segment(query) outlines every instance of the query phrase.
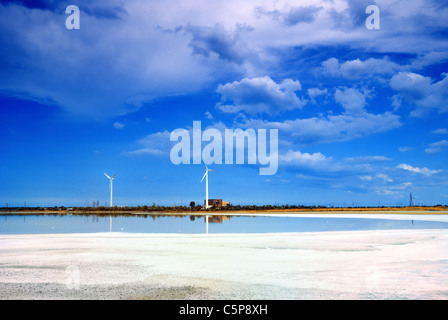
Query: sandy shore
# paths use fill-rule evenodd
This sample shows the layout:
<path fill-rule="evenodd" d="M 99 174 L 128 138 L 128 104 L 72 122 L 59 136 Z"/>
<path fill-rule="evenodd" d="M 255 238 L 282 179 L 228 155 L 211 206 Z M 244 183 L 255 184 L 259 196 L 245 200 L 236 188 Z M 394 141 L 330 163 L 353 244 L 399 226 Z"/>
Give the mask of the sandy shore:
<path fill-rule="evenodd" d="M 259 234 L 214 234 L 204 235 L 103 233 L 87 234 L 34 235 L 0 235 L 0 299 L 247 299 L 448 299 L 448 232 L 444 230 L 389 230 L 382 231 L 325 232 L 311 233 Z"/>

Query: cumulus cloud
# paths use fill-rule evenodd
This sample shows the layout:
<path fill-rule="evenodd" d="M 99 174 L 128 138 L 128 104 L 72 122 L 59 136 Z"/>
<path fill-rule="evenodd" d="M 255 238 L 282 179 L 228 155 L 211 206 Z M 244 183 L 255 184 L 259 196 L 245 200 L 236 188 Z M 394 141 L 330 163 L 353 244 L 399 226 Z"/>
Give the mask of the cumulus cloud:
<path fill-rule="evenodd" d="M 318 97 L 324 97 L 328 95 L 328 91 L 325 87 L 325 89 L 313 88 L 309 88 L 311 89 L 307 89 L 307 93 L 310 99 L 310 103 L 311 103 L 315 104 Z"/>
<path fill-rule="evenodd" d="M 386 75 L 395 73 L 398 70 L 402 69 L 402 66 L 392 62 L 387 56 L 381 59 L 370 58 L 363 61 L 359 59 L 352 60 L 341 63 L 337 58 L 330 58 L 321 63 L 323 73 L 329 75 L 343 77 L 349 79 L 358 79 L 370 75 Z"/>
<path fill-rule="evenodd" d="M 269 121 L 257 119 L 249 119 L 240 125 L 253 128 L 279 128 L 279 136 L 286 135 L 289 141 L 294 141 L 294 143 L 303 144 L 328 143 L 339 141 L 347 141 L 363 137 L 397 128 L 401 126 L 400 117 L 390 112 L 382 114 L 377 114 L 363 113 L 355 115 L 344 114 L 340 115 L 333 115 L 325 117 L 314 117 L 310 118 L 280 121 Z"/>
<path fill-rule="evenodd" d="M 415 173 L 421 174 L 427 176 L 431 176 L 431 175 L 443 172 L 444 171 L 440 169 L 438 170 L 432 170 L 425 167 L 424 168 L 414 167 L 410 165 L 406 164 L 400 164 L 396 167 L 398 168 Z"/>
<path fill-rule="evenodd" d="M 366 97 L 368 97 L 368 92 L 362 92 L 355 88 L 350 88 L 344 87 L 340 89 L 336 89 L 335 94 L 335 101 L 343 106 L 347 114 L 357 114 L 365 112 L 364 108 L 366 104 Z"/>
<path fill-rule="evenodd" d="M 448 79 L 444 73 L 441 80 L 437 82 L 433 82 L 431 78 L 410 72 L 400 72 L 391 78 L 390 83 L 391 88 L 399 92 L 395 97 L 395 102 L 396 106 L 400 106 L 404 100 L 417 108 L 410 114 L 414 116 L 421 116 L 434 109 L 441 113 L 448 112 Z"/>
<path fill-rule="evenodd" d="M 169 151 L 172 145 L 170 142 L 170 137 L 171 133 L 165 130 L 165 131 L 153 133 L 146 136 L 138 141 L 140 147 L 132 151 L 123 152 L 125 155 L 132 156 L 150 155 L 155 156 L 160 156 L 169 154 Z"/>
<path fill-rule="evenodd" d="M 296 151 L 289 149 L 287 152 L 279 154 L 279 166 L 284 169 L 295 172 L 309 173 L 315 176 L 323 177 L 327 176 L 337 178 L 338 175 L 343 175 L 345 176 L 354 174 L 356 175 L 366 170 L 365 162 L 360 162 L 355 164 L 351 163 L 345 159 L 339 161 L 323 154 L 321 152 L 309 153 L 298 150 Z"/>
<path fill-rule="evenodd" d="M 395 28 L 381 29 L 381 36 L 371 34 L 366 38 L 365 29 L 343 32 L 334 26 L 336 20 L 328 19 L 337 16 L 339 20 L 350 19 L 350 25 L 362 26 L 365 19 L 364 5 L 354 0 L 332 1 L 316 0 L 311 5 L 295 6 L 285 1 L 249 3 L 238 1 L 180 1 L 108 1 L 82 2 L 81 30 L 65 30 L 63 4 L 56 1 L 2 1 L 0 8 L 0 36 L 1 58 L 0 91 L 13 96 L 59 106 L 68 111 L 94 117 L 122 115 L 137 110 L 148 101 L 147 96 L 156 97 L 195 92 L 210 84 L 210 80 L 226 74 L 228 65 L 238 65 L 230 71 L 242 78 L 251 79 L 269 73 L 261 71 L 279 67 L 275 63 L 282 60 L 284 51 L 306 45 L 329 46 L 336 44 L 348 47 L 354 44 L 358 47 L 373 46 L 379 52 L 401 52 L 422 54 L 421 58 L 414 61 L 415 69 L 447 58 L 444 37 L 428 37 L 428 30 L 443 30 L 446 22 L 438 18 L 439 12 L 424 1 L 409 7 L 405 1 L 398 1 L 396 11 L 401 14 L 387 16 L 396 29 L 406 25 L 406 32 L 396 32 Z M 385 57 L 362 60 L 358 59 L 342 62 L 335 58 L 326 60 L 322 66 L 327 73 L 357 80 L 371 74 L 391 74 L 398 71 L 396 63 Z M 431 100 L 442 110 L 446 89 L 445 79 L 431 85 L 433 93 Z M 290 108 L 300 108 L 304 102 L 287 90 Z M 226 112 L 238 109 L 238 105 L 227 104 Z M 281 103 L 268 111 L 286 109 Z M 397 23 L 404 19 L 408 22 L 420 17 L 417 23 Z M 404 88 L 399 88 L 403 99 L 407 98 Z M 413 30 L 423 35 L 416 40 Z M 418 104 L 431 105 L 422 101 L 412 101 Z M 257 5 L 268 9 L 256 10 Z M 266 19 L 270 14 L 277 19 Z M 254 106 L 249 102 L 243 107 Z"/>
<path fill-rule="evenodd" d="M 253 54 L 248 49 L 245 42 L 241 40 L 239 36 L 242 32 L 246 32 L 250 31 L 250 28 L 246 28 L 240 27 L 232 34 L 225 29 L 221 24 L 215 24 L 213 27 L 189 25 L 184 27 L 185 31 L 191 34 L 192 38 L 189 44 L 195 54 L 202 55 L 206 57 L 213 53 L 217 55 L 221 59 L 238 63 L 242 63 L 246 58 Z"/>
<path fill-rule="evenodd" d="M 395 180 L 381 170 L 388 170 L 388 168 L 380 165 L 380 162 L 391 160 L 383 156 L 368 156 L 351 158 L 337 159 L 319 152 L 309 153 L 290 149 L 286 152 L 279 154 L 279 165 L 281 169 L 296 174 L 300 181 L 307 184 L 318 185 L 323 188 L 343 188 L 360 192 L 366 192 L 367 188 L 371 190 L 374 185 L 379 184 L 387 186 Z M 360 180 L 369 185 L 366 186 L 359 183 Z"/>
<path fill-rule="evenodd" d="M 281 165 L 285 165 L 299 167 L 313 168 L 316 169 L 326 167 L 328 170 L 333 159 L 327 157 L 319 152 L 311 154 L 309 153 L 302 153 L 301 151 L 297 151 L 289 150 L 287 153 L 279 155 L 279 162 Z"/>
<path fill-rule="evenodd" d="M 221 102 L 217 105 L 220 110 L 227 113 L 237 113 L 242 111 L 252 115 L 263 114 L 273 115 L 281 113 L 285 111 L 296 109 L 301 109 L 307 102 L 297 96 L 296 91 L 301 91 L 301 85 L 298 80 L 286 79 L 278 84 L 269 77 L 265 76 L 260 78 L 245 78 L 241 81 L 237 81 L 223 85 L 219 85 L 217 91 L 221 96 Z"/>

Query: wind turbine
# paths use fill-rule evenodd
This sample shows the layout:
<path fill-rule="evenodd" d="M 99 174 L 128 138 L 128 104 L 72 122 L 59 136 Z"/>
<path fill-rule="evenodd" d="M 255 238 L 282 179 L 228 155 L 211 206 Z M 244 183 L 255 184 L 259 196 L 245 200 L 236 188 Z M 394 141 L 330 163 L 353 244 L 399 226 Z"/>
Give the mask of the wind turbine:
<path fill-rule="evenodd" d="M 205 177 L 206 179 L 206 198 L 205 209 L 207 209 L 209 208 L 208 199 L 208 172 L 217 172 L 217 171 L 209 169 L 208 168 L 206 165 L 205 173 L 202 179 L 201 180 L 201 184 Z"/>
<path fill-rule="evenodd" d="M 113 207 L 113 180 L 116 175 L 118 174 L 116 173 L 111 177 L 109 176 L 105 173 L 104 173 L 106 177 L 110 180 L 110 207 Z"/>

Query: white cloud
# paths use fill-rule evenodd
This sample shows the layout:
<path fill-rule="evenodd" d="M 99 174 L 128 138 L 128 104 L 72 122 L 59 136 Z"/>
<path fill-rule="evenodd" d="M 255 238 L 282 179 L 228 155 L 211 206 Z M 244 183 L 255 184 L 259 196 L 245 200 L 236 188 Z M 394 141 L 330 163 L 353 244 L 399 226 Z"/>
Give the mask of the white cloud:
<path fill-rule="evenodd" d="M 391 184 L 396 180 L 387 172 L 390 168 L 381 164 L 386 161 L 391 161 L 391 159 L 383 156 L 375 156 L 353 157 L 338 160 L 331 157 L 320 152 L 310 153 L 299 151 L 290 150 L 279 154 L 279 167 L 287 171 L 290 175 L 294 174 L 303 184 L 317 186 L 324 188 L 340 188 L 351 191 L 365 193 L 374 190 L 382 190 L 395 187 Z"/>
<path fill-rule="evenodd" d="M 323 62 L 322 61 L 323 73 L 333 76 L 339 76 L 350 79 L 357 79 L 371 75 L 383 75 L 392 74 L 401 69 L 401 66 L 389 60 L 387 56 L 382 59 L 369 58 L 369 59 L 363 61 L 359 59 L 352 60 L 341 63 L 339 61 L 337 58 L 331 58 Z"/>
<path fill-rule="evenodd" d="M 125 127 L 125 125 L 119 122 L 115 122 L 113 125 L 113 127 L 117 129 L 121 129 Z"/>
<path fill-rule="evenodd" d="M 439 129 L 434 130 L 430 133 L 435 134 L 448 134 L 448 130 L 445 128 L 441 128 Z"/>
<path fill-rule="evenodd" d="M 323 97 L 327 96 L 328 92 L 329 91 L 325 88 L 326 89 L 313 88 L 309 88 L 311 89 L 307 89 L 307 93 L 310 99 L 310 102 L 314 104 L 316 103 L 316 98 L 324 96 Z"/>
<path fill-rule="evenodd" d="M 422 54 L 433 51 L 446 51 L 446 44 L 442 33 L 447 24 L 440 9 L 436 9 L 433 0 L 420 0 L 411 2 L 400 0 L 395 1 L 381 0 L 374 1 L 381 10 L 381 29 L 376 32 L 369 32 L 365 26 L 366 15 L 365 10 L 369 3 L 357 0 L 339 0 L 335 1 L 319 0 L 299 2 L 301 6 L 313 6 L 320 9 L 312 14 L 301 14 L 299 19 L 291 21 L 299 21 L 296 25 L 285 26 L 284 17 L 296 6 L 297 2 L 278 0 L 280 1 L 261 1 L 256 6 L 262 9 L 255 10 L 259 21 L 252 22 L 258 39 L 264 35 L 269 37 L 263 44 L 270 42 L 272 47 L 317 45 L 324 44 L 331 45 L 349 45 L 354 44 L 365 51 L 411 53 Z M 440 31 L 440 36 L 427 36 L 436 30 Z M 385 65 L 386 70 L 389 71 L 390 65 Z M 357 70 L 361 69 L 357 66 L 353 67 Z"/>
<path fill-rule="evenodd" d="M 385 156 L 361 156 L 357 157 L 350 157 L 345 159 L 346 161 L 355 162 L 366 162 L 364 161 L 371 162 L 378 162 L 391 161 L 392 159 Z"/>
<path fill-rule="evenodd" d="M 422 174 L 426 176 L 431 176 L 431 175 L 443 172 L 444 171 L 440 169 L 438 170 L 432 170 L 425 167 L 424 168 L 414 167 L 410 165 L 406 164 L 400 164 L 396 167 L 399 168 L 412 172 Z"/>
<path fill-rule="evenodd" d="M 212 27 L 206 26 L 199 26 L 189 25 L 184 28 L 186 32 L 190 33 L 193 37 L 188 45 L 192 48 L 194 53 L 208 57 L 213 53 L 217 55 L 219 59 L 221 59 L 240 64 L 248 58 L 255 55 L 253 51 L 247 48 L 247 43 L 241 40 L 241 34 L 245 32 L 250 32 L 252 28 L 238 28 L 232 33 L 226 30 L 222 24 L 216 24 Z"/>
<path fill-rule="evenodd" d="M 386 182 L 393 182 L 393 178 L 392 180 L 388 175 L 383 173 L 380 173 L 376 175 L 376 177 Z"/>
<path fill-rule="evenodd" d="M 384 185 L 374 187 L 375 192 L 380 195 L 389 195 L 398 196 L 403 195 L 403 191 L 410 191 L 413 186 L 414 185 L 410 182 L 405 182 L 397 184 L 384 186 Z"/>
<path fill-rule="evenodd" d="M 415 69 L 418 70 L 431 65 L 446 62 L 448 59 L 448 52 L 444 51 L 435 51 L 424 54 L 416 59 L 411 63 L 411 68 L 415 70 Z"/>
<path fill-rule="evenodd" d="M 279 153 L 279 166 L 288 170 L 296 172 L 299 171 L 301 174 L 309 172 L 312 176 L 321 178 L 326 177 L 330 178 L 334 181 L 341 181 L 346 180 L 348 176 L 358 175 L 367 171 L 370 171 L 370 166 L 367 161 L 360 161 L 356 163 L 352 163 L 346 159 L 340 160 L 333 159 L 331 156 L 327 156 L 319 152 L 311 153 L 301 152 L 300 150 L 296 151 L 290 149 L 285 153 Z"/>
<path fill-rule="evenodd" d="M 18 5 L 0 5 L 0 44 L 3 53 L 1 59 L 3 71 L 0 75 L 0 90 L 13 96 L 58 106 L 72 113 L 88 116 L 101 117 L 112 117 L 135 111 L 156 96 L 193 92 L 203 86 L 212 75 L 212 71 L 192 55 L 188 43 L 188 38 L 181 34 L 163 32 L 155 27 L 153 18 L 165 11 L 155 10 L 142 19 L 147 5 L 134 12 L 133 7 L 138 2 L 132 1 L 121 4 L 112 2 L 102 5 L 106 8 L 123 5 L 123 18 L 107 19 L 98 15 L 88 14 L 81 8 L 81 25 L 79 30 L 66 30 L 63 11 L 56 11 L 25 8 Z M 8 33 L 8 39 L 2 36 Z M 91 6 L 86 2 L 86 8 Z"/>
<path fill-rule="evenodd" d="M 387 174 L 381 173 L 377 174 L 376 174 L 375 178 L 376 178 L 385 182 L 393 182 L 394 180 L 390 178 Z M 358 178 L 363 181 L 374 181 L 374 177 L 370 176 L 372 175 L 362 175 L 358 176 Z"/>
<path fill-rule="evenodd" d="M 237 0 L 204 1 L 200 0 L 182 1 L 103 0 L 83 3 L 80 31 L 65 30 L 62 6 L 54 1 L 41 1 L 40 5 L 50 7 L 44 10 L 19 5 L 25 1 L 10 1 L 0 6 L 0 45 L 2 49 L 0 87 L 3 92 L 30 100 L 50 102 L 71 112 L 91 116 L 103 117 L 121 115 L 137 110 L 145 103 L 161 96 L 191 93 L 208 86 L 211 80 L 230 75 L 239 79 L 260 77 L 279 67 L 276 63 L 283 60 L 284 53 L 291 48 L 339 45 L 344 48 L 353 45 L 368 52 L 372 47 L 377 52 L 401 52 L 421 54 L 420 60 L 414 62 L 415 67 L 424 66 L 446 58 L 446 37 L 428 36 L 429 32 L 440 33 L 448 26 L 442 13 L 424 0 L 410 6 L 407 1 L 396 1 L 392 4 L 378 0 L 389 25 L 376 32 L 367 33 L 363 23 L 366 17 L 362 3 L 350 0 L 333 1 L 321 0 L 307 1 L 299 6 L 291 1 L 279 1 L 261 0 L 256 3 Z M 386 58 L 357 59 L 343 62 L 333 58 L 323 64 L 326 71 L 348 78 L 358 79 L 372 74 L 383 75 L 398 71 L 396 63 Z M 290 108 L 300 108 L 304 102 L 289 90 L 280 104 L 280 110 L 285 110 L 285 102 L 289 101 Z M 250 103 L 246 105 L 222 105 L 224 110 L 231 112 L 239 108 L 259 109 Z M 441 94 L 445 90 L 433 84 L 434 92 Z M 275 108 L 257 105 L 272 113 Z M 432 100 L 443 101 L 437 94 Z"/>
<path fill-rule="evenodd" d="M 132 151 L 124 152 L 125 155 L 135 156 L 146 155 L 156 155 L 154 156 L 168 155 L 170 149 L 172 145 L 170 141 L 170 137 L 171 133 L 167 131 L 164 131 L 150 134 L 139 140 L 138 143 L 141 147 L 137 149 Z"/>
<path fill-rule="evenodd" d="M 403 100 L 418 107 L 410 114 L 414 116 L 421 116 L 431 110 L 435 109 L 442 113 L 448 112 L 448 79 L 445 74 L 442 74 L 443 79 L 437 82 L 433 82 L 431 78 L 410 72 L 399 72 L 398 74 L 394 75 L 390 81 L 391 88 L 399 92 L 395 97 L 395 105 L 401 105 Z"/>
<path fill-rule="evenodd" d="M 208 111 L 207 110 L 204 114 L 207 118 L 208 119 L 210 120 L 214 120 L 214 118 L 212 114 Z"/>
<path fill-rule="evenodd" d="M 442 151 L 444 148 L 448 146 L 448 140 L 443 140 L 429 144 L 429 147 L 425 149 L 425 152 L 429 154 L 437 153 Z"/>
<path fill-rule="evenodd" d="M 394 129 L 401 126 L 400 117 L 387 111 L 386 113 L 377 115 L 368 113 L 364 113 L 356 115 L 333 115 L 325 117 L 315 117 L 303 119 L 287 120 L 280 122 L 268 121 L 256 119 L 247 120 L 239 126 L 251 128 L 275 128 L 279 129 L 279 136 L 284 136 L 288 137 L 288 141 L 297 144 L 328 143 L 339 141 L 347 141 Z"/>
<path fill-rule="evenodd" d="M 343 106 L 347 114 L 359 114 L 364 112 L 364 108 L 366 104 L 366 97 L 368 97 L 368 93 L 359 91 L 358 89 L 352 88 L 343 87 L 342 89 L 336 89 L 335 94 L 335 101 Z"/>
<path fill-rule="evenodd" d="M 400 147 L 397 149 L 401 152 L 406 152 L 414 149 L 414 147 L 404 146 Z"/>
<path fill-rule="evenodd" d="M 292 7 L 282 11 L 278 10 L 279 9 L 269 11 L 261 7 L 256 7 L 256 12 L 261 15 L 271 16 L 274 19 L 282 22 L 286 26 L 294 26 L 300 23 L 312 23 L 316 19 L 317 13 L 323 8 L 312 5 L 310 6 L 304 6 Z"/>
<path fill-rule="evenodd" d="M 223 85 L 219 85 L 217 91 L 221 96 L 221 102 L 217 105 L 221 111 L 228 113 L 237 113 L 242 111 L 252 115 L 262 114 L 263 113 L 271 115 L 278 114 L 290 110 L 302 108 L 307 102 L 300 99 L 295 92 L 301 90 L 301 85 L 298 80 L 286 79 L 279 83 L 274 82 L 270 77 L 265 76 L 260 78 L 245 78 L 241 81 L 237 81 Z"/>
<path fill-rule="evenodd" d="M 300 151 L 296 151 L 290 150 L 285 154 L 279 154 L 279 163 L 282 165 L 289 165 L 301 167 L 314 168 L 314 169 L 319 168 L 326 167 L 327 169 L 331 169 L 330 163 L 332 162 L 332 159 L 327 157 L 319 152 L 311 154 L 309 153 L 303 153 Z"/>

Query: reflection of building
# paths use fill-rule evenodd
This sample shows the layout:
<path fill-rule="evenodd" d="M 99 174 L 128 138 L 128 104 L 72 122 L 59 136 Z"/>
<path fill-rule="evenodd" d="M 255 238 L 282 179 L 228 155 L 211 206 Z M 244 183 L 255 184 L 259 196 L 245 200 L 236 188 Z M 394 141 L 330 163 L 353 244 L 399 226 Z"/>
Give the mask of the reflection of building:
<path fill-rule="evenodd" d="M 412 195 L 412 193 L 410 193 L 410 196 L 409 207 L 413 207 L 414 205 L 414 199 L 415 199 Z"/>
<path fill-rule="evenodd" d="M 206 222 L 205 218 L 206 220 L 208 217 L 208 222 L 211 223 L 222 223 L 222 222 L 230 219 L 230 217 L 228 216 L 224 216 L 221 215 L 217 216 L 204 216 L 204 222 L 205 220 Z"/>
<path fill-rule="evenodd" d="M 226 206 L 230 203 L 226 201 L 224 201 L 221 199 L 208 199 L 208 204 L 209 208 L 211 206 L 221 207 Z M 204 207 L 206 204 L 206 200 L 204 200 Z"/>

